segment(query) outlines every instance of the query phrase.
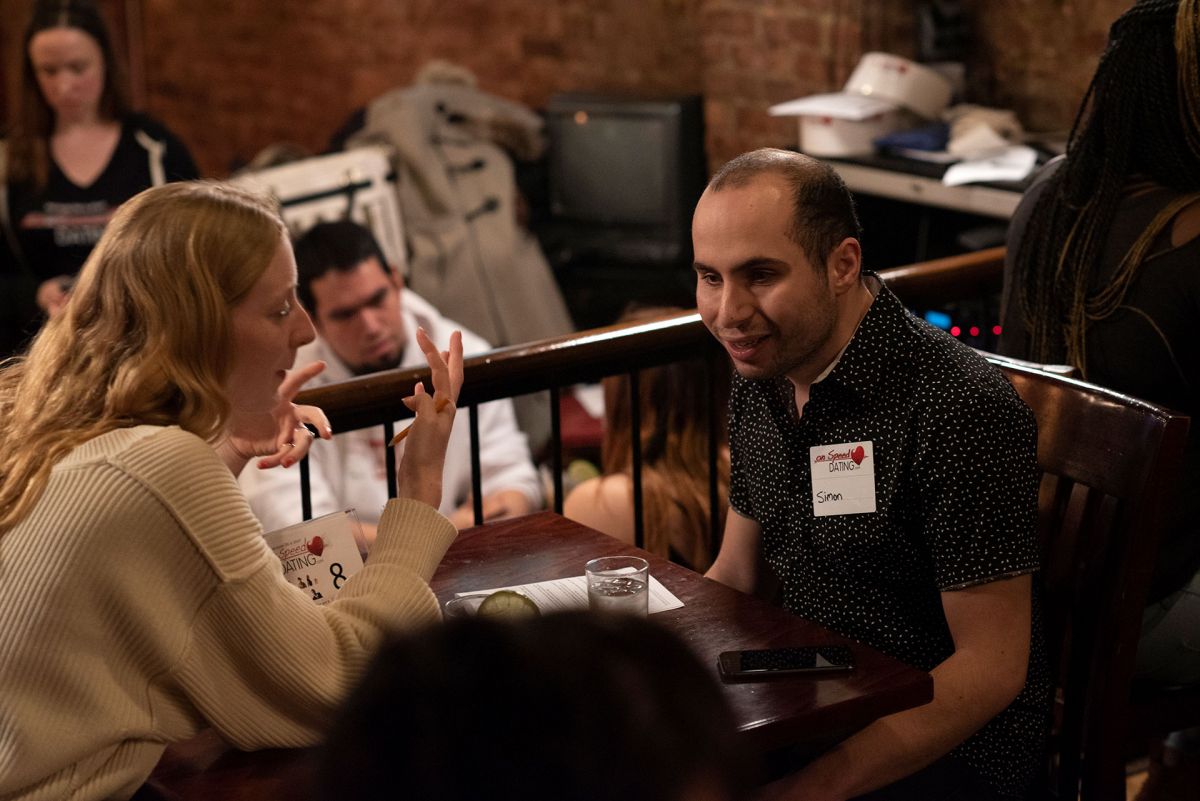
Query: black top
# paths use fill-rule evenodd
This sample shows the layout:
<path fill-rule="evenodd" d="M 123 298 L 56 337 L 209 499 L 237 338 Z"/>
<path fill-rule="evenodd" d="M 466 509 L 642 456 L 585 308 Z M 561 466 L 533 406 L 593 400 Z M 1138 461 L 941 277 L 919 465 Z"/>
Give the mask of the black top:
<path fill-rule="evenodd" d="M 802 418 L 797 421 L 793 385 L 785 378 L 754 382 L 735 376 L 731 401 L 732 507 L 761 526 L 763 555 L 781 581 L 784 603 L 790 611 L 929 671 L 952 654 L 954 647 L 939 593 L 1038 570 L 1036 515 L 1037 494 L 1036 427 L 1033 416 L 1001 374 L 971 349 L 911 315 L 886 287 L 882 288 L 833 371 L 813 386 Z M 1032 640 L 1026 685 L 1013 704 L 953 752 L 1001 795 L 1021 797 L 1037 768 L 1049 720 L 1051 686 L 1035 590 Z M 829 475 L 853 475 L 873 471 L 874 511 L 827 515 L 829 493 L 821 486 Z"/>
<path fill-rule="evenodd" d="M 47 184 L 43 192 L 35 192 L 27 185 L 9 185 L 0 188 L 8 193 L 8 224 L 16 244 L 15 253 L 9 236 L 0 236 L 0 359 L 14 350 L 35 331 L 40 318 L 34 299 L 38 285 L 49 278 L 75 275 L 98 240 L 109 218 L 121 203 L 150 186 L 171 181 L 198 178 L 197 168 L 184 145 L 162 125 L 143 115 L 132 114 L 123 119 L 120 137 L 111 159 L 91 186 L 82 187 L 73 183 L 51 158 Z"/>
<path fill-rule="evenodd" d="M 198 178 L 196 166 L 184 145 L 162 125 L 145 116 L 132 114 L 123 120 L 121 134 L 111 159 L 94 182 L 86 187 L 72 183 L 52 158 L 46 188 L 38 193 L 23 185 L 9 186 L 9 211 L 24 263 L 38 282 L 60 275 L 75 275 L 100 237 L 108 220 L 120 204 L 142 190 L 161 183 Z"/>
<path fill-rule="evenodd" d="M 1171 247 L 1169 224 L 1150 248 L 1120 308 L 1106 319 L 1089 322 L 1086 334 L 1086 380 L 1184 413 L 1195 419 L 1200 412 L 1200 341 L 1195 328 L 1200 316 L 1200 236 L 1178 247 Z M 1184 586 L 1200 567 L 1200 438 L 1194 432 L 1188 437 L 1176 505 L 1166 528 L 1148 598 L 1153 603 Z M 1101 263 L 1090 277 L 1089 292 L 1095 292 L 1108 285 L 1121 260 L 1160 210 L 1181 194 L 1171 189 L 1146 184 L 1120 201 L 1104 247 Z M 1056 160 L 1041 172 L 1015 212 L 1009 231 L 1005 273 L 1003 330 L 998 349 L 1003 354 L 1029 359 L 1027 334 L 1016 293 L 1016 257 L 1032 211 L 1061 160 Z"/>

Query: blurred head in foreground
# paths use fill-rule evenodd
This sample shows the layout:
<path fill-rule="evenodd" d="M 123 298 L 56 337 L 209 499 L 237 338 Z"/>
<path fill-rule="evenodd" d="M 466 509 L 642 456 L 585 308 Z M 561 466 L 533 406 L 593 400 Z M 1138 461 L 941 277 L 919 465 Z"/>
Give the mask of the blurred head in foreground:
<path fill-rule="evenodd" d="M 514 622 L 469 617 L 402 637 L 381 650 L 329 735 L 320 766 L 317 797 L 362 800 L 407 796 L 431 801 L 512 800 L 732 801 L 746 797 L 747 769 L 729 709 L 713 677 L 675 636 L 643 618 L 567 613 Z"/>

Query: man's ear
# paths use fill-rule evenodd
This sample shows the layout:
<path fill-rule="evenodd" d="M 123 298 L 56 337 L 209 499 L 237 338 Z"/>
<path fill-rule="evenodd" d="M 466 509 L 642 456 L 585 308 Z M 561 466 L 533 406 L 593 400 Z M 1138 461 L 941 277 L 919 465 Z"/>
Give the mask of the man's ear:
<path fill-rule="evenodd" d="M 852 237 L 846 237 L 829 254 L 826 265 L 829 282 L 837 294 L 841 294 L 857 285 L 861 274 L 861 246 L 858 240 Z"/>
<path fill-rule="evenodd" d="M 405 286 L 404 276 L 402 271 L 389 263 L 387 272 L 390 280 L 398 292 L 402 292 L 404 290 Z"/>

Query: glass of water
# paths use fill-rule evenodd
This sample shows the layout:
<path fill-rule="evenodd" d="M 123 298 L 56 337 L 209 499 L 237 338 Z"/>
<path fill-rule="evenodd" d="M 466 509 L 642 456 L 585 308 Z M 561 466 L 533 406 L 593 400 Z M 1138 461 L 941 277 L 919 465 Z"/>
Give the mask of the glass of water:
<path fill-rule="evenodd" d="M 649 578 L 648 563 L 645 559 L 631 556 L 611 556 L 594 559 L 586 563 L 585 571 L 590 609 L 594 611 L 619 612 L 645 617 L 648 613 L 649 598 L 648 585 Z"/>

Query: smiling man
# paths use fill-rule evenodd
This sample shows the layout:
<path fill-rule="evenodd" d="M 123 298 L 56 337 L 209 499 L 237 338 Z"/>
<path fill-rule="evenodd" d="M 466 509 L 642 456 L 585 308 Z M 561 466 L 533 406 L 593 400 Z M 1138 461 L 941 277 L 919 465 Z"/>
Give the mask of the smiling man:
<path fill-rule="evenodd" d="M 838 175 L 818 161 L 787 151 L 759 150 L 734 159 L 715 175 L 694 211 L 693 232 L 698 308 L 707 327 L 726 349 L 735 367 L 730 423 L 732 465 L 731 508 L 721 550 L 708 576 L 745 592 L 776 592 L 790 611 L 933 673 L 934 701 L 922 707 L 883 718 L 768 790 L 768 797 L 795 799 L 987 799 L 1023 797 L 1039 761 L 1048 720 L 1050 683 L 1030 575 L 1039 568 L 1035 531 L 1037 482 L 1035 425 L 1031 414 L 1004 378 L 974 351 L 912 316 L 876 276 L 861 269 L 860 233 L 851 198 Z"/>
<path fill-rule="evenodd" d="M 316 224 L 295 243 L 300 297 L 312 315 L 319 338 L 297 354 L 297 365 L 322 359 L 329 365 L 314 381 L 323 385 L 382 370 L 423 363 L 415 334 L 419 325 L 438 343 L 463 326 L 440 315 L 430 304 L 404 287 L 401 277 L 388 264 L 371 232 L 354 222 L 344 221 Z M 310 459 L 313 512 L 317 516 L 350 507 L 355 508 L 369 540 L 386 501 L 385 448 L 382 426 L 342 433 L 312 449 Z M 481 479 L 485 520 L 524 514 L 542 506 L 540 485 L 524 434 L 518 429 L 511 401 L 506 399 L 479 405 Z M 255 469 L 252 464 L 238 479 L 266 531 L 301 521 L 298 475 L 293 471 Z M 468 417 L 464 414 L 455 420 L 445 460 L 442 510 L 459 529 L 473 525 Z M 492 349 L 483 339 L 463 329 L 464 353 L 475 354 Z M 397 460 L 405 446 L 398 445 Z"/>

